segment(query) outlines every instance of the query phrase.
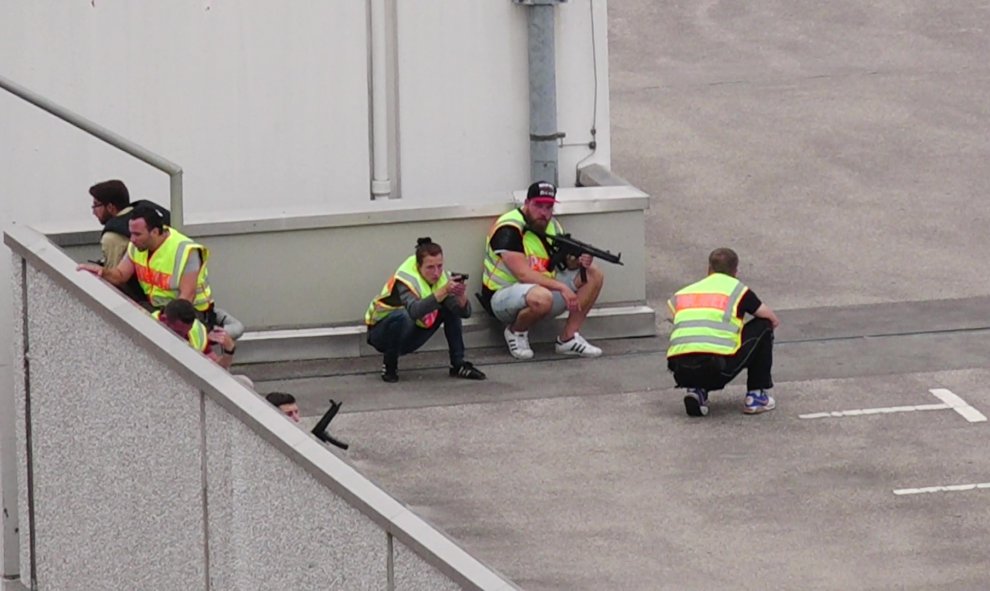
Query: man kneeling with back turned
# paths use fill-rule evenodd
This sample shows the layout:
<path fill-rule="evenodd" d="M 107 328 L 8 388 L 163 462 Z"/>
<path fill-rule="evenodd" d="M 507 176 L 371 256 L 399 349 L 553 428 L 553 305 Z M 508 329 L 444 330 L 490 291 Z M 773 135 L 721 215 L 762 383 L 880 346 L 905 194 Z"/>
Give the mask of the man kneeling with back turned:
<path fill-rule="evenodd" d="M 707 277 L 678 291 L 668 303 L 673 319 L 673 329 L 667 354 L 669 369 L 673 372 L 677 387 L 688 389 L 684 399 L 687 415 L 698 417 L 707 415 L 709 410 L 708 399 L 709 392 L 722 389 L 744 368 L 748 368 L 747 389 L 743 412 L 749 415 L 774 410 L 776 401 L 767 392 L 773 385 L 771 374 L 772 362 L 773 331 L 780 323 L 775 313 L 736 277 L 739 261 L 737 254 L 729 248 L 719 248 L 710 253 Z M 754 317 L 748 322 L 743 320 L 747 313 Z"/>

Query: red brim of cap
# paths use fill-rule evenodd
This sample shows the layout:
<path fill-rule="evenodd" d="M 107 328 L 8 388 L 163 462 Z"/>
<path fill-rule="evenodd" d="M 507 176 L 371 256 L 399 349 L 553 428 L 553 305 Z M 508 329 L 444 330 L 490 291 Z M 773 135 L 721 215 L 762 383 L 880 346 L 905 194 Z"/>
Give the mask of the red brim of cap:
<path fill-rule="evenodd" d="M 538 203 L 550 203 L 552 204 L 557 202 L 556 198 L 545 196 L 539 196 L 533 197 L 528 199 L 527 201 Z"/>

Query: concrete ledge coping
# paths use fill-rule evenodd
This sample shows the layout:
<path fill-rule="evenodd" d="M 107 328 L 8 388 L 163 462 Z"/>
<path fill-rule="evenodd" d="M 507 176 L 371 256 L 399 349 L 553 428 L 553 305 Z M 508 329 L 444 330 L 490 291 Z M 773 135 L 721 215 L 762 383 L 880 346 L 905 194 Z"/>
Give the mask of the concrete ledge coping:
<path fill-rule="evenodd" d="M 510 200 L 471 205 L 455 205 L 410 207 L 399 200 L 365 203 L 362 211 L 350 211 L 328 214 L 312 214 L 294 215 L 283 212 L 257 212 L 257 217 L 251 217 L 253 212 L 237 212 L 247 217 L 237 220 L 230 220 L 229 212 L 223 212 L 224 220 L 213 214 L 197 218 L 188 216 L 183 231 L 191 236 L 214 236 L 321 229 L 428 221 L 485 218 L 494 218 L 525 200 L 525 190 L 512 192 Z M 558 193 L 559 202 L 555 210 L 558 215 L 575 215 L 606 212 L 641 211 L 649 208 L 649 195 L 630 185 L 616 185 L 567 188 L 559 188 Z M 63 247 L 96 244 L 102 231 L 90 220 L 82 221 L 36 224 L 35 228 L 45 234 L 57 245 Z"/>
<path fill-rule="evenodd" d="M 364 324 L 335 327 L 325 327 L 252 331 L 245 332 L 238 342 L 258 342 L 268 340 L 277 340 L 297 338 L 315 338 L 360 335 L 367 332 L 367 328 Z"/>

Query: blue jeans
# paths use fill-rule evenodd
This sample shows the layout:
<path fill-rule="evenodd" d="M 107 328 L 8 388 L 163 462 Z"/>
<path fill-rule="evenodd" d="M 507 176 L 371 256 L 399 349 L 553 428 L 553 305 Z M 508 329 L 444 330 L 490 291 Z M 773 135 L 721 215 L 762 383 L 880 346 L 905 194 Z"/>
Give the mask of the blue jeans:
<path fill-rule="evenodd" d="M 405 309 L 396 310 L 368 329 L 367 342 L 374 348 L 385 355 L 385 362 L 396 362 L 399 356 L 411 353 L 423 346 L 442 325 L 448 345 L 451 365 L 456 367 L 463 362 L 465 351 L 462 330 L 462 318 L 441 305 L 438 318 L 429 329 L 418 326 Z"/>

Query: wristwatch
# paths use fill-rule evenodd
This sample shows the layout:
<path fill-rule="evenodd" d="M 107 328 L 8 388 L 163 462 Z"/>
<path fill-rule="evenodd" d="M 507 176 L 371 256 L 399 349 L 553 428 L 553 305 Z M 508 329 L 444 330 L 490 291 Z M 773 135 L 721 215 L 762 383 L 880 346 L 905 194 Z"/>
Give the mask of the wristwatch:
<path fill-rule="evenodd" d="M 232 356 L 235 354 L 236 348 L 236 344 L 234 347 L 230 349 L 222 348 L 222 350 L 223 354 Z"/>

